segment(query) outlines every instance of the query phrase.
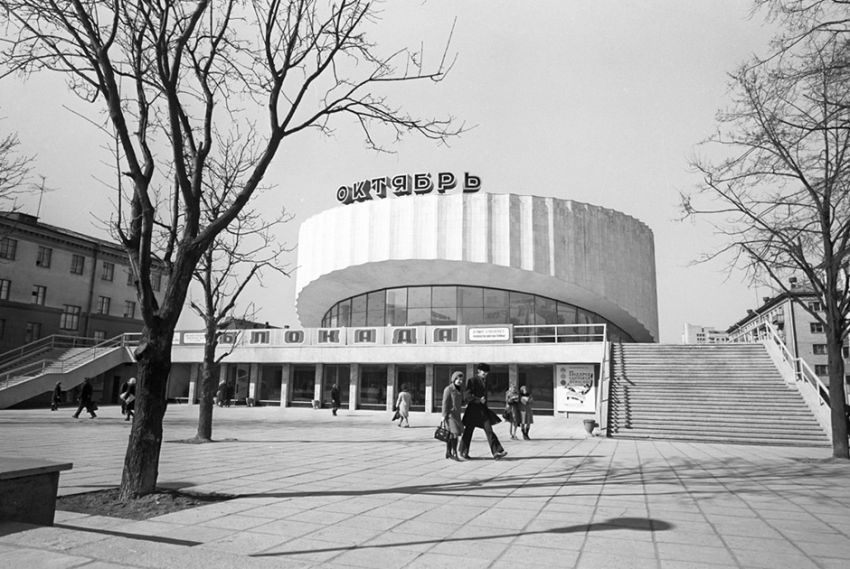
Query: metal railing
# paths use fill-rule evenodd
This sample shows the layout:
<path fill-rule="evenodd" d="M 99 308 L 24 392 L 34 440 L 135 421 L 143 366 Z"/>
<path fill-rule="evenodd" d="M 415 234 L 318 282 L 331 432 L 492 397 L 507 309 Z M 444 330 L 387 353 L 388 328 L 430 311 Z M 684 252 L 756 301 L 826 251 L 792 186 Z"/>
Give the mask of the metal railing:
<path fill-rule="evenodd" d="M 604 342 L 606 337 L 606 324 L 566 324 L 562 325 L 513 325 L 513 343 L 555 343 L 578 342 Z"/>
<path fill-rule="evenodd" d="M 817 392 L 819 405 L 825 405 L 829 406 L 829 401 L 828 388 L 816 373 L 815 374 L 805 360 L 794 356 L 788 349 L 779 333 L 771 323 L 765 323 L 763 339 L 773 342 L 779 349 L 782 358 L 794 371 L 796 380 L 808 383 Z"/>
<path fill-rule="evenodd" d="M 76 336 L 62 335 L 51 335 L 8 351 L 0 355 L 0 371 L 13 367 L 18 367 L 22 361 L 45 353 L 57 349 L 67 349 L 84 346 L 92 346 L 97 344 L 97 340 L 93 338 Z"/>
<path fill-rule="evenodd" d="M 65 349 L 64 354 L 57 358 L 45 358 L 23 364 L 0 372 L 0 390 L 46 373 L 64 373 L 79 366 L 94 360 L 105 351 L 120 348 L 132 347 L 138 344 L 140 333 L 126 333 L 98 343 L 95 339 L 65 336 L 56 336 L 45 338 L 51 349 Z M 66 350 L 74 350 L 71 354 Z"/>

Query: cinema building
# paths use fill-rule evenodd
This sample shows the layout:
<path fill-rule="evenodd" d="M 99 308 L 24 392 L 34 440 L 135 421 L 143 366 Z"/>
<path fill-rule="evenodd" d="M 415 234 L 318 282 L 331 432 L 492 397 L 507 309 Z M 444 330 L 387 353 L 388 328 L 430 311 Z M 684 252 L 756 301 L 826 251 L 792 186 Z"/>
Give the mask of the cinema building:
<path fill-rule="evenodd" d="M 232 385 L 237 401 L 261 405 L 306 406 L 327 404 L 332 384 L 340 385 L 343 409 L 390 410 L 402 385 L 413 394 L 413 411 L 440 412 L 442 391 L 454 369 L 471 374 L 476 362 L 490 363 L 491 406 L 499 406 L 509 385 L 526 385 L 533 391 L 537 413 L 597 413 L 600 382 L 606 381 L 609 342 L 657 342 L 658 326 L 653 233 L 643 222 L 617 211 L 563 199 L 481 191 L 467 174 L 461 187 L 451 174 L 442 173 L 420 185 L 411 175 L 340 188 L 339 205 L 307 219 L 299 229 L 295 306 L 302 326 L 282 329 L 228 330 L 222 337 L 222 349 L 232 350 L 222 370 L 222 379 Z M 175 337 L 169 398 L 192 403 L 197 399 L 203 333 L 179 332 Z"/>

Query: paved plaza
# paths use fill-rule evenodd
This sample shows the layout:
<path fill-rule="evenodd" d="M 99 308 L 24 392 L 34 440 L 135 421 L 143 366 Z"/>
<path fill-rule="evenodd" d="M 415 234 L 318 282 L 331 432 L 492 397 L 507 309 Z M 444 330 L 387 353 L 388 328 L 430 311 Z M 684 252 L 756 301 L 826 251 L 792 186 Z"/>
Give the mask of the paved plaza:
<path fill-rule="evenodd" d="M 412 415 L 412 429 L 397 428 L 386 413 L 317 410 L 262 407 L 215 409 L 214 444 L 194 445 L 180 442 L 195 435 L 198 408 L 174 405 L 167 412 L 159 475 L 160 486 L 239 495 L 234 499 L 138 522 L 58 511 L 54 528 L 0 522 L 0 568 L 168 568 L 195 569 L 275 567 L 382 568 L 490 568 L 549 567 L 591 569 L 660 568 L 705 569 L 736 568 L 845 568 L 850 566 L 850 463 L 831 461 L 828 449 L 620 440 L 586 436 L 579 421 L 538 416 L 529 441 L 510 441 L 506 424 L 495 427 L 509 454 L 501 461 L 490 460 L 481 430 L 473 438 L 470 462 L 444 460 L 444 445 L 431 438 L 439 416 Z M 60 474 L 60 495 L 114 487 L 119 483 L 129 427 L 115 407 L 103 407 L 97 419 L 71 419 L 72 410 L 0 410 L 0 455 L 74 462 L 73 469 Z"/>

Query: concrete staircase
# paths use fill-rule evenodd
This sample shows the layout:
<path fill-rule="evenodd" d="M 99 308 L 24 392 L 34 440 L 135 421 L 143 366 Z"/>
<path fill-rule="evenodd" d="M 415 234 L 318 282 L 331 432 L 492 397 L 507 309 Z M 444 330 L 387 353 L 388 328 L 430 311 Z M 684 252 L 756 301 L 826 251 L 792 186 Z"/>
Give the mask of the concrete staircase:
<path fill-rule="evenodd" d="M 786 385 L 762 344 L 686 345 L 638 344 L 613 344 L 611 356 L 611 385 L 609 407 L 609 435 L 615 437 L 806 446 L 829 446 L 829 440 L 796 389 Z"/>

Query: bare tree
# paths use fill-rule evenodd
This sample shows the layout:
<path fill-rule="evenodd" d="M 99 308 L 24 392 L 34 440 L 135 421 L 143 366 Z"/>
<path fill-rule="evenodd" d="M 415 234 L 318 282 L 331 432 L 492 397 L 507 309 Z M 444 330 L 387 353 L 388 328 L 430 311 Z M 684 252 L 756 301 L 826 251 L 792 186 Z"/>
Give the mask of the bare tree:
<path fill-rule="evenodd" d="M 0 138 L 0 202 L 11 202 L 11 205 L 3 205 L 4 209 L 13 209 L 15 198 L 23 192 L 28 190 L 28 182 L 32 164 L 32 158 L 18 152 L 20 141 L 17 134 L 13 133 Z"/>
<path fill-rule="evenodd" d="M 233 222 L 257 189 L 275 156 L 289 138 L 311 129 L 328 133 L 334 117 L 350 117 L 360 126 L 369 147 L 385 149 L 404 133 L 413 132 L 440 142 L 464 130 L 451 119 L 419 118 L 390 103 L 392 87 L 411 82 L 440 82 L 450 66 L 443 55 L 429 71 L 423 65 L 421 54 L 404 49 L 385 53 L 366 36 L 378 16 L 370 1 L 344 0 L 331 4 L 316 0 L 210 0 L 149 2 L 142 0 L 0 0 L 0 14 L 6 26 L 2 54 L 7 73 L 46 70 L 63 74 L 76 94 L 93 102 L 107 117 L 121 151 L 121 173 L 129 188 L 119 184 L 116 224 L 134 273 L 144 326 L 136 356 L 138 363 L 137 408 L 125 459 L 120 494 L 124 500 L 154 491 L 157 478 L 173 333 L 197 265 L 218 235 Z M 241 173 L 232 203 L 212 220 L 203 217 L 204 180 L 211 160 L 221 152 L 219 140 L 241 141 L 251 169 Z M 168 267 L 168 281 L 159 299 L 151 286 L 151 262 L 156 256 Z M 252 124 L 265 125 L 254 132 Z"/>
<path fill-rule="evenodd" d="M 277 226 L 290 220 L 291 216 L 285 213 L 269 221 L 255 212 L 243 210 L 239 217 L 222 233 L 204 253 L 195 271 L 194 278 L 201 288 L 203 299 L 202 303 L 190 301 L 190 307 L 203 319 L 205 332 L 204 356 L 201 368 L 198 429 L 195 440 L 199 442 L 211 442 L 212 435 L 214 399 L 219 381 L 220 363 L 232 352 L 233 343 L 228 350 L 220 351 L 219 346 L 224 324 L 234 318 L 240 297 L 250 282 L 261 282 L 264 270 L 288 276 L 283 256 L 291 251 L 276 241 L 273 231 Z M 227 202 L 211 204 L 208 210 L 212 215 Z M 251 314 L 241 312 L 243 317 Z"/>
<path fill-rule="evenodd" d="M 844 411 L 845 400 L 842 346 L 848 333 L 850 238 L 850 75 L 847 44 L 837 35 L 826 39 L 810 35 L 798 42 L 796 50 L 772 61 L 743 65 L 732 77 L 734 101 L 730 109 L 718 114 L 719 130 L 704 145 L 706 151 L 714 153 L 714 159 L 697 158 L 692 163 L 705 179 L 698 194 L 683 196 L 684 210 L 691 215 L 709 215 L 726 239 L 726 246 L 709 257 L 731 252 L 735 263 L 748 269 L 755 278 L 764 278 L 786 292 L 788 277 L 802 275 L 804 284 L 822 301 L 824 313 L 799 302 L 825 328 L 827 344 L 833 456 L 848 459 L 848 442 Z"/>

